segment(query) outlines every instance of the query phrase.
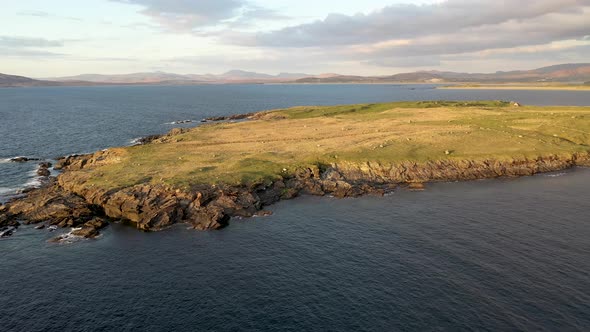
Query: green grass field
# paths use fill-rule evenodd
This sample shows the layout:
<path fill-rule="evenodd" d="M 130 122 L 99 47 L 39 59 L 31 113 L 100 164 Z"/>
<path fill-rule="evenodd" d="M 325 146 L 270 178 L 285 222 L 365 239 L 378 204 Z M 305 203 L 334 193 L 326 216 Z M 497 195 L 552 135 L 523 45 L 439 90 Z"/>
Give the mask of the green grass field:
<path fill-rule="evenodd" d="M 478 102 L 411 102 L 320 107 L 308 106 L 262 112 L 247 122 L 205 124 L 183 134 L 171 137 L 167 141 L 140 146 L 112 149 L 109 161 L 82 171 L 90 184 L 107 188 L 120 188 L 142 183 L 162 183 L 184 189 L 193 184 L 251 184 L 269 180 L 294 172 L 297 168 L 310 165 L 373 161 L 388 164 L 410 161 L 420 162 L 445 159 L 476 160 L 493 158 L 501 160 L 524 157 L 533 157 L 555 154 L 569 155 L 576 152 L 590 151 L 590 107 L 515 107 L 506 102 L 482 101 Z"/>

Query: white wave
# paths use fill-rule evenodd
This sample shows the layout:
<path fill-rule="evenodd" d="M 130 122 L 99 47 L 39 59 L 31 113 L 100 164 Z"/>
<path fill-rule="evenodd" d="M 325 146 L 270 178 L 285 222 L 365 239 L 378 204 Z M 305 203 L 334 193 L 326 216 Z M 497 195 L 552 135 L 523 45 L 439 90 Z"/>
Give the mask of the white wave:
<path fill-rule="evenodd" d="M 141 139 L 142 141 L 143 137 L 138 137 L 140 138 L 135 138 L 129 141 L 129 144 L 132 146 L 140 145 L 141 143 Z"/>
<path fill-rule="evenodd" d="M 551 174 L 547 174 L 544 176 L 551 177 L 559 177 L 567 175 L 569 173 L 563 172 L 559 173 Z"/>
<path fill-rule="evenodd" d="M 18 155 L 20 156 L 16 156 L 5 158 L 0 158 L 0 163 L 12 163 L 12 160 L 18 158 L 26 158 L 26 156 L 24 156 Z"/>
<path fill-rule="evenodd" d="M 14 187 L 0 187 L 0 195 L 11 195 L 18 194 L 22 188 Z"/>
<path fill-rule="evenodd" d="M 65 233 L 62 234 L 58 236 L 58 241 L 56 242 L 63 244 L 71 244 L 79 241 L 84 239 L 83 237 L 79 236 L 73 234 L 74 231 L 81 229 L 82 228 L 72 228 L 69 232 Z"/>
<path fill-rule="evenodd" d="M 38 177 L 37 173 L 37 169 L 33 169 L 35 170 L 32 170 L 26 173 L 28 178 L 36 178 Z"/>
<path fill-rule="evenodd" d="M 190 119 L 185 119 L 187 120 L 179 120 L 171 122 L 165 123 L 167 125 L 173 125 L 186 124 L 190 124 L 198 122 L 198 121 Z"/>
<path fill-rule="evenodd" d="M 26 182 L 23 186 L 25 188 L 37 188 L 41 187 L 42 183 L 41 179 L 39 177 L 35 177 Z"/>

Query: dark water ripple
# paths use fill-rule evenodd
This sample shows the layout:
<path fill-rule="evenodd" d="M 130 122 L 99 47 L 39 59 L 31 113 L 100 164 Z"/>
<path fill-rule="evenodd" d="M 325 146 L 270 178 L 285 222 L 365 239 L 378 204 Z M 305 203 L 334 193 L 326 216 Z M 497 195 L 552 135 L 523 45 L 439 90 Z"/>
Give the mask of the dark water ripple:
<path fill-rule="evenodd" d="M 57 246 L 43 242 L 50 234 L 27 228 L 19 230 L 17 236 L 0 242 L 3 252 L 0 279 L 7 285 L 0 290 L 0 315 L 9 330 L 95 330 L 306 331 L 414 331 L 504 330 L 585 331 L 590 325 L 590 222 L 587 198 L 590 170 L 578 169 L 558 177 L 538 176 L 521 179 L 438 184 L 421 193 L 399 191 L 385 198 L 336 199 L 307 197 L 277 204 L 272 217 L 232 222 L 230 228 L 217 232 L 193 232 L 181 226 L 164 232 L 148 234 L 120 225 L 111 226 L 100 240 Z"/>

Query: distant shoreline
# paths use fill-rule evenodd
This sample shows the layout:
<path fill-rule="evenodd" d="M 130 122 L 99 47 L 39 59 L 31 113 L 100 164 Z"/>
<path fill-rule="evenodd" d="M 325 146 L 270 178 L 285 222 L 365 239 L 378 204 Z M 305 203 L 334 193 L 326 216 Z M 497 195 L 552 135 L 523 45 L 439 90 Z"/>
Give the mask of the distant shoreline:
<path fill-rule="evenodd" d="M 127 87 L 132 86 L 211 86 L 215 85 L 219 86 L 224 85 L 300 85 L 304 86 L 311 85 L 389 85 L 434 86 L 435 89 L 448 90 L 529 90 L 552 91 L 590 91 L 590 85 L 550 85 L 544 86 L 540 85 L 512 84 L 490 84 L 490 85 L 474 83 L 467 84 L 443 82 L 344 82 L 296 82 L 291 82 L 173 82 L 129 83 L 104 83 L 92 82 L 82 84 L 66 82 L 54 82 L 57 84 L 45 85 L 0 85 L 0 88 L 33 88 L 56 87 L 116 87 L 123 86 Z"/>
<path fill-rule="evenodd" d="M 437 89 L 460 90 L 534 90 L 559 91 L 557 90 L 566 91 L 590 91 L 590 86 L 582 85 L 563 86 L 559 85 L 551 86 L 520 85 L 497 84 L 499 85 L 453 85 L 443 86 L 437 87 Z"/>

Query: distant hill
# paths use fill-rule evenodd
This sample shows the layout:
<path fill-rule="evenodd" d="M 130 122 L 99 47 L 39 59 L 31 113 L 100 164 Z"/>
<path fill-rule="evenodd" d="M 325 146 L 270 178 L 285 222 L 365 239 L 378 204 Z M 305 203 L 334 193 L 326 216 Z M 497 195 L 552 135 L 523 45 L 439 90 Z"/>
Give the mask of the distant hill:
<path fill-rule="evenodd" d="M 183 75 L 160 72 L 148 72 L 146 73 L 120 74 L 114 75 L 90 74 L 84 74 L 75 76 L 52 78 L 48 78 L 47 80 L 64 82 L 73 81 L 82 81 L 98 83 L 116 83 L 120 84 L 131 83 L 151 83 L 167 81 L 177 81 L 190 80 L 192 79 Z"/>
<path fill-rule="evenodd" d="M 97 74 L 86 74 L 74 76 L 50 78 L 47 80 L 64 82 L 73 81 L 84 81 L 98 83 L 131 84 L 171 83 L 171 82 L 188 84 L 207 83 L 255 83 L 276 82 L 289 81 L 311 76 L 310 74 L 296 73 L 282 73 L 278 75 L 274 75 L 238 70 L 232 70 L 219 75 L 207 74 L 191 74 L 185 75 L 162 72 L 134 73 L 130 74 L 105 75 Z"/>
<path fill-rule="evenodd" d="M 93 85 L 88 82 L 77 81 L 67 82 L 60 82 L 45 80 L 39 80 L 26 77 L 22 76 L 10 75 L 0 73 L 0 87 L 29 87 L 52 86 L 63 86 L 76 85 L 76 86 Z"/>
<path fill-rule="evenodd" d="M 379 81 L 379 78 L 358 76 L 344 75 L 332 75 L 334 76 L 314 77 L 308 77 L 296 80 L 296 83 L 346 83 L 350 82 L 355 83 L 370 83 L 375 81 Z"/>
<path fill-rule="evenodd" d="M 218 76 L 218 77 L 232 80 L 249 79 L 266 79 L 275 78 L 275 77 L 271 75 L 258 73 L 239 70 L 232 70 L 225 73 Z"/>
<path fill-rule="evenodd" d="M 590 63 L 583 63 L 581 64 L 563 64 L 525 71 L 516 71 L 489 73 L 464 73 L 433 71 L 423 71 L 384 76 L 367 77 L 363 76 L 349 76 L 341 75 L 326 77 L 309 77 L 297 80 L 296 83 L 364 83 L 368 82 L 377 83 L 407 82 L 418 83 L 468 82 L 489 83 L 523 83 L 546 82 L 555 82 L 576 83 L 585 82 L 590 80 Z"/>
<path fill-rule="evenodd" d="M 553 82 L 587 84 L 590 82 L 590 63 L 564 64 L 545 67 L 532 70 L 489 73 L 465 73 L 438 71 L 422 71 L 383 76 L 366 76 L 342 75 L 331 73 L 316 75 L 310 75 L 302 73 L 282 73 L 275 75 L 239 70 L 232 70 L 219 75 L 209 74 L 190 74 L 186 75 L 162 72 L 151 72 L 113 75 L 91 74 L 45 79 L 35 79 L 19 76 L 0 74 L 0 87 L 49 86 L 121 85 L 150 85 L 154 84 L 165 85 L 222 84 L 293 83 L 305 83 L 309 84 L 334 83 L 549 83 Z"/>

